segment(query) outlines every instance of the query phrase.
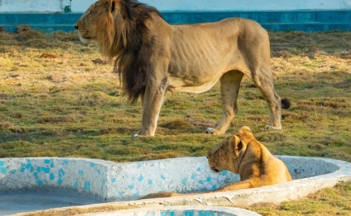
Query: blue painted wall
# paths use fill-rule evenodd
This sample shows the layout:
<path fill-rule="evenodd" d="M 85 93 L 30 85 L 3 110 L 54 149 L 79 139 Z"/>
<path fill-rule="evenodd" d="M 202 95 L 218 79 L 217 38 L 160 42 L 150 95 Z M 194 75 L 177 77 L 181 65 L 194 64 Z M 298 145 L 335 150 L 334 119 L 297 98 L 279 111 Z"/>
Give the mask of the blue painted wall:
<path fill-rule="evenodd" d="M 171 24 L 188 24 L 217 21 L 229 17 L 242 17 L 255 20 L 268 30 L 277 31 L 303 31 L 310 32 L 317 31 L 340 30 L 351 30 L 351 10 L 343 10 L 341 11 L 285 11 L 281 12 L 275 11 L 264 11 L 244 12 L 240 11 L 226 12 L 163 12 L 162 14 L 165 20 Z M 16 26 L 26 24 L 35 29 L 51 32 L 58 30 L 67 31 L 74 31 L 73 26 L 75 22 L 81 15 L 80 13 L 62 14 L 27 14 L 23 13 L 15 14 L 0 14 L 0 26 L 4 27 L 11 32 L 15 32 Z"/>

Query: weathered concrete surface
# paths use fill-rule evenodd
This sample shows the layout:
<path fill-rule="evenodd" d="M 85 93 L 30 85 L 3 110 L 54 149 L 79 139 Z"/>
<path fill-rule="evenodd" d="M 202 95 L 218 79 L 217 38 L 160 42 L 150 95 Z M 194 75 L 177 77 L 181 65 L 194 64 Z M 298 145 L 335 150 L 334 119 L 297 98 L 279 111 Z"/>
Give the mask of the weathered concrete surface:
<path fill-rule="evenodd" d="M 164 207 L 144 208 L 129 210 L 124 210 L 109 212 L 94 213 L 82 214 L 85 216 L 113 216 L 117 215 L 122 216 L 143 216 L 147 215 L 160 216 L 172 215 L 173 216 L 182 216 L 186 215 L 191 216 L 201 216 L 199 215 L 208 216 L 224 216 L 222 215 L 229 216 L 260 216 L 257 213 L 243 209 L 230 207 L 217 207 L 195 206 L 174 206 L 170 207 Z"/>
<path fill-rule="evenodd" d="M 185 193 L 208 191 L 219 187 L 223 184 L 227 184 L 231 182 L 238 181 L 238 176 L 228 172 L 223 172 L 218 174 L 214 174 L 209 170 L 206 158 L 202 157 L 188 158 L 180 158 L 140 162 L 128 163 L 115 163 L 107 161 L 86 159 L 88 164 L 87 169 L 91 170 L 93 162 L 94 167 L 100 167 L 103 171 L 98 172 L 94 169 L 89 173 L 85 173 L 89 176 L 79 175 L 82 167 L 67 166 L 79 173 L 75 177 L 69 176 L 77 179 L 71 182 L 79 181 L 82 178 L 94 179 L 93 175 L 100 182 L 104 182 L 104 187 L 96 188 L 99 194 L 94 192 L 93 187 L 89 192 L 95 196 L 103 195 L 102 200 L 113 201 L 122 201 L 120 202 L 111 202 L 107 205 L 122 206 L 135 206 L 156 207 L 185 205 L 206 206 L 215 206 L 219 205 L 232 206 L 247 206 L 257 203 L 270 201 L 276 203 L 288 200 L 295 200 L 326 187 L 331 187 L 340 182 L 347 181 L 351 181 L 351 164 L 343 161 L 323 158 L 300 157 L 288 156 L 277 156 L 286 163 L 294 180 L 293 182 L 278 185 L 242 190 L 226 192 L 206 193 L 199 195 L 186 195 L 177 197 L 130 201 L 134 198 L 134 200 L 146 194 L 159 191 L 175 191 Z M 96 204 L 78 207 L 86 209 L 93 208 L 106 205 L 107 204 Z M 74 164 L 75 160 L 79 160 L 81 165 L 83 159 L 69 159 L 68 164 Z M 0 175 L 0 187 L 7 184 Z M 55 158 L 54 164 L 61 164 L 59 160 L 68 160 L 66 159 Z M 44 158 L 39 159 L 34 163 L 35 159 L 31 158 L 32 164 L 39 163 L 38 160 L 49 160 Z M 28 178 L 32 177 L 28 168 Z M 58 211 L 65 210 L 64 208 L 58 209 Z M 91 181 L 91 185 L 96 184 Z M 63 164 L 67 165 L 67 161 Z M 37 169 L 33 166 L 33 170 Z M 61 181 L 65 182 L 65 178 Z"/>

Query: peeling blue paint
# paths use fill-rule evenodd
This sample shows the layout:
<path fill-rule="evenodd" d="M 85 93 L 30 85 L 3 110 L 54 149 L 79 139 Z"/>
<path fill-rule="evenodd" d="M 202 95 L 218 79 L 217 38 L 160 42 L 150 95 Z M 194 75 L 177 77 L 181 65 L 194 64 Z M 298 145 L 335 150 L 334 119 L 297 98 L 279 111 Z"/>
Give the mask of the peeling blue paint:
<path fill-rule="evenodd" d="M 165 178 L 161 173 L 161 177 L 164 181 L 165 179 Z"/>
<path fill-rule="evenodd" d="M 37 182 L 38 186 L 42 186 L 43 185 L 43 181 L 41 180 L 37 180 Z"/>
<path fill-rule="evenodd" d="M 134 187 L 134 185 L 130 185 L 128 186 L 131 191 Z"/>
<path fill-rule="evenodd" d="M 183 212 L 183 215 L 186 216 L 194 216 L 194 210 L 187 210 Z"/>
<path fill-rule="evenodd" d="M 185 185 L 187 181 L 187 178 L 185 178 L 182 180 L 182 184 Z"/>
<path fill-rule="evenodd" d="M 72 187 L 74 189 L 78 189 L 79 184 L 77 180 Z"/>
<path fill-rule="evenodd" d="M 63 181 L 60 177 L 58 180 L 58 185 L 62 185 Z"/>
<path fill-rule="evenodd" d="M 50 180 L 54 180 L 55 179 L 55 175 L 52 173 L 50 173 Z"/>
<path fill-rule="evenodd" d="M 102 181 L 102 184 L 100 188 L 101 191 L 104 191 L 105 187 L 104 189 L 106 182 L 106 181 L 104 178 Z"/>
<path fill-rule="evenodd" d="M 116 182 L 116 178 L 111 178 L 111 182 L 114 183 Z"/>
<path fill-rule="evenodd" d="M 139 183 L 140 182 L 143 180 L 143 176 L 141 174 L 138 179 Z"/>
<path fill-rule="evenodd" d="M 209 182 L 211 181 L 211 177 L 207 177 L 206 181 Z"/>
<path fill-rule="evenodd" d="M 196 177 L 195 173 L 194 175 L 193 173 L 191 179 L 195 179 Z"/>
<path fill-rule="evenodd" d="M 7 172 L 7 168 L 5 167 L 0 167 L 0 173 L 2 174 L 6 174 Z"/>
<path fill-rule="evenodd" d="M 199 216 L 215 216 L 215 212 L 213 211 L 208 211 L 204 210 L 206 211 L 198 211 Z M 222 214 L 219 212 L 217 212 L 217 214 L 218 216 L 223 215 L 228 215 L 226 214 Z"/>
<path fill-rule="evenodd" d="M 26 164 L 25 168 L 28 169 L 30 169 L 32 167 L 31 163 L 27 163 L 29 164 Z"/>
<path fill-rule="evenodd" d="M 38 181 L 39 177 L 38 174 L 39 173 L 35 172 L 33 174 L 36 180 L 37 179 Z"/>
<path fill-rule="evenodd" d="M 148 181 L 149 186 L 150 185 L 154 184 L 153 183 L 153 182 L 150 178 Z"/>
<path fill-rule="evenodd" d="M 0 161 L 0 167 L 5 165 L 5 161 Z"/>
<path fill-rule="evenodd" d="M 50 173 L 50 168 L 43 167 L 41 168 L 44 173 Z"/>
<path fill-rule="evenodd" d="M 84 189 L 86 192 L 90 192 L 90 181 L 85 181 L 84 184 Z"/>
<path fill-rule="evenodd" d="M 51 160 L 49 159 L 45 159 L 44 162 L 44 164 L 50 164 L 51 162 Z"/>
<path fill-rule="evenodd" d="M 60 178 L 64 176 L 65 174 L 64 170 L 62 168 L 60 169 L 59 170 L 58 175 Z"/>
<path fill-rule="evenodd" d="M 79 175 L 83 176 L 84 175 L 84 171 L 83 170 L 79 170 L 78 173 Z"/>

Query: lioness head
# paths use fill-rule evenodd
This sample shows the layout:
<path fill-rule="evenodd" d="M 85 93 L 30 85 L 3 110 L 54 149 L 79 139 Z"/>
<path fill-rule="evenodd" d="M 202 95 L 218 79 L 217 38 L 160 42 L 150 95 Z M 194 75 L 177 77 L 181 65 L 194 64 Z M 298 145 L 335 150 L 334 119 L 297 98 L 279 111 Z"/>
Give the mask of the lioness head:
<path fill-rule="evenodd" d="M 226 138 L 218 145 L 214 148 L 208 152 L 207 156 L 209 165 L 212 171 L 219 172 L 223 170 L 227 170 L 238 174 L 241 159 L 245 153 L 247 146 L 247 142 L 243 141 L 242 137 L 253 137 L 251 130 L 247 126 L 243 126 L 240 130 L 238 135 L 234 135 Z"/>

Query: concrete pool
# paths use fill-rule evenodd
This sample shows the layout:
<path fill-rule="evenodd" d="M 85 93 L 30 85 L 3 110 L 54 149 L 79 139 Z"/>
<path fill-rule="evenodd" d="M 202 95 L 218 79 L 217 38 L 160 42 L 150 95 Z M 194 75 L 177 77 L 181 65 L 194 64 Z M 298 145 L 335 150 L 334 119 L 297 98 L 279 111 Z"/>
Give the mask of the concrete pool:
<path fill-rule="evenodd" d="M 274 202 L 278 203 L 285 200 L 298 199 L 320 189 L 333 186 L 339 182 L 351 180 L 351 164 L 343 161 L 324 158 L 286 156 L 276 156 L 286 163 L 293 178 L 293 182 L 272 186 L 228 192 L 220 192 L 177 197 L 146 200 L 136 200 L 139 198 L 153 192 L 164 191 L 175 191 L 181 193 L 201 192 L 210 191 L 235 181 L 239 181 L 239 176 L 225 171 L 217 174 L 210 171 L 205 157 L 197 157 L 179 158 L 127 163 L 117 163 L 109 161 L 89 159 L 69 158 L 0 158 L 0 216 L 5 210 L 9 214 L 53 208 L 101 203 L 102 206 L 107 202 L 117 205 L 142 205 L 146 207 L 158 205 L 164 206 L 185 205 L 247 205 L 267 201 L 267 197 L 275 197 Z"/>

